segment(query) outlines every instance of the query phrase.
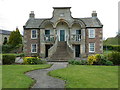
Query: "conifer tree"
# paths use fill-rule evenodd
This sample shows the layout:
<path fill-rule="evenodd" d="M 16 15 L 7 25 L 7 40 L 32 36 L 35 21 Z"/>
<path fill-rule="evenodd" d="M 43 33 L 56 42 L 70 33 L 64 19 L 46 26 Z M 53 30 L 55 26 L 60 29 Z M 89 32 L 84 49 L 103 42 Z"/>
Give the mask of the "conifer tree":
<path fill-rule="evenodd" d="M 18 28 L 16 28 L 16 31 L 11 32 L 9 39 L 8 45 L 9 44 L 13 46 L 16 46 L 20 44 L 22 44 L 22 37 L 20 33 Z"/>

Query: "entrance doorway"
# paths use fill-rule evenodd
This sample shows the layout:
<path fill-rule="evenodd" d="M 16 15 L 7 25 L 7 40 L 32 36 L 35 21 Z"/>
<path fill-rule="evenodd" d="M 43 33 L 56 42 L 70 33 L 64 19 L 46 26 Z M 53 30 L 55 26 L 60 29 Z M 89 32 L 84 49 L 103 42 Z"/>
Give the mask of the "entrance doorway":
<path fill-rule="evenodd" d="M 48 49 L 49 49 L 54 45 L 45 45 L 45 57 L 48 57 Z"/>
<path fill-rule="evenodd" d="M 60 30 L 60 41 L 65 41 L 65 30 Z"/>
<path fill-rule="evenodd" d="M 75 57 L 80 57 L 80 45 L 75 45 Z"/>

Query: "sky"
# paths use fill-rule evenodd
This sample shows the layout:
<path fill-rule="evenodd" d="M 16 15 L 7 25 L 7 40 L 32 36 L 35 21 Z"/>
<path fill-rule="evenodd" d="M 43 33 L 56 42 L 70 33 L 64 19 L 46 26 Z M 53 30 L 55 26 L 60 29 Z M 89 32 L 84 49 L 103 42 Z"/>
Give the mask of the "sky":
<path fill-rule="evenodd" d="M 32 11 L 34 11 L 36 19 L 37 18 L 51 18 L 52 16 L 53 8 L 51 7 L 71 7 L 72 17 L 77 18 L 91 17 L 91 15 L 92 11 L 96 11 L 99 19 L 104 26 L 103 27 L 103 37 L 104 39 L 110 37 L 114 37 L 118 31 L 118 4 L 119 0 L 0 0 L 0 29 L 8 30 L 12 31 L 16 29 L 16 27 L 18 27 L 22 35 L 23 31 L 23 24 L 24 26 L 29 17 L 29 13 Z"/>

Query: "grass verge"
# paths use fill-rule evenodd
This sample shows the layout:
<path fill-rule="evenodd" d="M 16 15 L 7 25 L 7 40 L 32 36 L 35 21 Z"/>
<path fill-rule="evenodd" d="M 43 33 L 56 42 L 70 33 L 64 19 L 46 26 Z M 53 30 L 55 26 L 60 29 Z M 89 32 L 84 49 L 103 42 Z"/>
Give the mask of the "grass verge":
<path fill-rule="evenodd" d="M 52 65 L 45 64 L 43 65 L 3 65 L 2 70 L 2 88 L 29 88 L 35 81 L 29 77 L 24 74 L 26 72 L 33 70 L 47 68 L 51 66 Z"/>
<path fill-rule="evenodd" d="M 118 66 L 97 66 L 81 65 L 69 65 L 67 68 L 56 70 L 49 72 L 49 75 L 56 77 L 61 78 L 66 81 L 66 88 L 118 88 Z"/>

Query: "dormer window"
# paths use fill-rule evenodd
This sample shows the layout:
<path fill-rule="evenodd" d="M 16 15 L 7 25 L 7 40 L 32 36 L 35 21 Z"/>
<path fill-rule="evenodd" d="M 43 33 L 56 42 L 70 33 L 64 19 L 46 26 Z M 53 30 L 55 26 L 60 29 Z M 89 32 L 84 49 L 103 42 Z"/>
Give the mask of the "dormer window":
<path fill-rule="evenodd" d="M 31 30 L 31 39 L 37 39 L 37 30 L 33 30 L 35 29 Z"/>

